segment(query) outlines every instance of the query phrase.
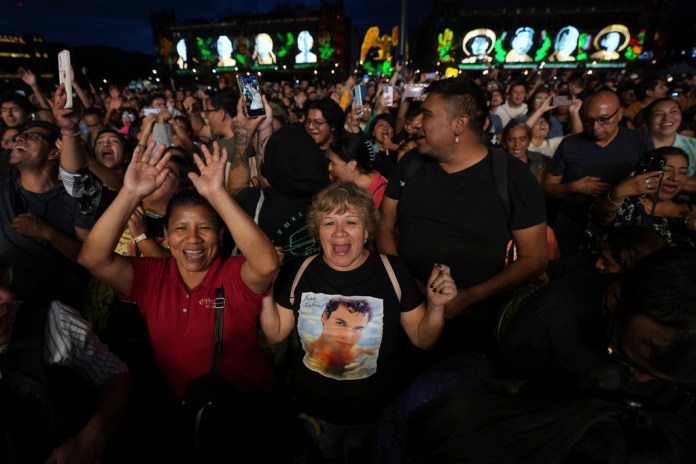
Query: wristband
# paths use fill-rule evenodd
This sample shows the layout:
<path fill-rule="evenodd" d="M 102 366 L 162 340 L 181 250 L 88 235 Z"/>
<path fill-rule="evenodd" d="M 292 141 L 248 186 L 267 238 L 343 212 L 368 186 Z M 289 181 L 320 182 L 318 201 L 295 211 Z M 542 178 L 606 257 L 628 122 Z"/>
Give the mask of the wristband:
<path fill-rule="evenodd" d="M 79 130 L 73 133 L 66 133 L 62 128 L 61 130 L 61 134 L 62 136 L 73 137 L 77 137 L 81 135 L 81 133 Z"/>
<path fill-rule="evenodd" d="M 142 241 L 147 239 L 147 237 L 145 233 L 143 233 L 133 239 L 133 241 L 136 245 L 137 244 Z"/>

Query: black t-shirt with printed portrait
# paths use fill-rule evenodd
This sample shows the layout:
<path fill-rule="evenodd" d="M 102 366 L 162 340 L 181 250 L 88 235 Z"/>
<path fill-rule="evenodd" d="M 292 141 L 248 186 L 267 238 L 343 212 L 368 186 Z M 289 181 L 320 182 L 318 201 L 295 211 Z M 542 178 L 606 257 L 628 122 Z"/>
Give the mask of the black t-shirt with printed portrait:
<path fill-rule="evenodd" d="M 351 425 L 375 422 L 383 410 L 402 391 L 400 369 L 409 369 L 409 360 L 403 358 L 400 348 L 406 337 L 400 324 L 401 313 L 415 309 L 424 300 L 404 262 L 394 257 L 389 257 L 402 293 L 400 304 L 383 263 L 378 254 L 371 252 L 369 257 L 359 268 L 349 271 L 338 271 L 328 266 L 321 256 L 317 256 L 305 270 L 294 292 L 295 304 L 290 304 L 290 291 L 299 267 L 305 259 L 299 258 L 284 266 L 275 284 L 275 297 L 278 304 L 295 312 L 297 323 L 291 344 L 291 387 L 302 411 L 317 418 L 339 425 Z M 313 342 L 325 331 L 321 317 L 328 302 L 333 299 L 354 300 L 372 307 L 372 317 L 365 325 L 359 340 L 353 349 L 355 356 L 343 369 L 330 368 L 312 353 Z"/>

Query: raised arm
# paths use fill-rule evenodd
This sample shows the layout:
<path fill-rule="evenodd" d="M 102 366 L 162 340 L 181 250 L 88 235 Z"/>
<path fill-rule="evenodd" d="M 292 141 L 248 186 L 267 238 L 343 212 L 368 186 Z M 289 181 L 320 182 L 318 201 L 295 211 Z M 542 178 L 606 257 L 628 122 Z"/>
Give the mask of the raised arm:
<path fill-rule="evenodd" d="M 228 155 L 230 158 L 230 170 L 227 182 L 227 189 L 232 195 L 236 195 L 240 190 L 249 186 L 251 178 L 249 162 L 247 155 L 247 151 L 253 139 L 255 132 L 266 134 L 273 131 L 272 122 L 272 108 L 263 94 L 262 99 L 266 114 L 255 118 L 247 118 L 244 114 L 243 101 L 241 97 L 237 104 L 237 114 L 232 121 L 232 128 L 234 132 L 235 142 L 234 153 Z"/>
<path fill-rule="evenodd" d="M 268 343 L 272 344 L 276 344 L 281 342 L 290 335 L 296 323 L 294 313 L 291 309 L 286 308 L 276 303 L 273 297 L 270 295 L 264 298 L 261 311 L 259 317 L 259 322 L 264 335 Z"/>
<path fill-rule="evenodd" d="M 184 108 L 191 122 L 192 128 L 195 134 L 200 138 L 206 141 L 211 140 L 212 136 L 210 126 L 206 124 L 200 113 L 202 109 L 201 104 L 194 96 L 187 96 L 183 102 Z"/>
<path fill-rule="evenodd" d="M 18 67 L 18 74 L 21 80 L 27 84 L 31 89 L 38 102 L 40 110 L 48 114 L 48 120 L 53 123 L 50 112 L 51 107 L 48 101 L 42 92 L 37 82 L 37 78 L 31 71 L 26 69 L 22 67 Z"/>
<path fill-rule="evenodd" d="M 592 215 L 594 220 L 601 225 L 606 225 L 613 222 L 619 209 L 626 199 L 633 196 L 644 195 L 651 195 L 659 184 L 661 171 L 653 171 L 629 177 L 625 179 L 605 195 L 599 198 L 592 208 Z"/>
<path fill-rule="evenodd" d="M 529 128 L 533 128 L 537 121 L 541 118 L 544 113 L 554 108 L 555 108 L 552 103 L 553 96 L 548 96 L 544 101 L 531 115 L 529 115 L 525 121 L 525 123 Z"/>
<path fill-rule="evenodd" d="M 165 164 L 169 160 L 171 152 L 163 156 L 164 146 L 153 153 L 154 143 L 145 149 L 140 146 L 136 148 L 124 178 L 124 185 L 112 203 L 101 216 L 88 235 L 79 254 L 78 262 L 89 270 L 91 274 L 123 293 L 130 293 L 134 275 L 134 271 L 130 259 L 117 254 L 114 250 L 132 213 L 145 197 L 161 186 L 168 174 Z"/>
<path fill-rule="evenodd" d="M 110 189 L 116 191 L 120 189 L 123 182 L 123 174 L 100 163 L 93 154 L 88 151 L 80 136 L 79 123 L 83 114 L 83 109 L 80 101 L 74 101 L 72 110 L 63 108 L 68 96 L 62 83 L 55 92 L 52 109 L 56 123 L 61 129 L 62 136 L 61 157 L 61 166 L 70 173 L 75 173 L 86 165 L 91 172 L 105 185 Z"/>
<path fill-rule="evenodd" d="M 457 289 L 454 281 L 451 276 L 449 267 L 441 264 L 435 264 L 426 286 L 427 304 L 423 303 L 415 309 L 401 314 L 401 324 L 413 344 L 417 347 L 423 349 L 428 349 L 433 347 L 437 341 L 444 325 L 444 313 L 445 305 L 457 295 Z"/>
<path fill-rule="evenodd" d="M 583 102 L 582 100 L 574 96 L 572 98 L 572 103 L 569 108 L 569 112 L 571 117 L 571 126 L 572 124 L 571 134 L 577 134 L 582 133 L 584 129 L 580 114 Z"/>
<path fill-rule="evenodd" d="M 194 153 L 194 159 L 201 175 L 193 172 L 188 174 L 196 189 L 203 197 L 207 199 L 221 217 L 231 233 L 233 239 L 246 259 L 241 269 L 241 277 L 249 288 L 256 293 L 261 293 L 267 290 L 272 282 L 278 267 L 278 256 L 270 240 L 236 202 L 224 187 L 224 174 L 227 157 L 226 153 L 221 153 L 219 145 L 215 143 L 212 155 L 206 147 L 202 147 L 204 159 Z"/>

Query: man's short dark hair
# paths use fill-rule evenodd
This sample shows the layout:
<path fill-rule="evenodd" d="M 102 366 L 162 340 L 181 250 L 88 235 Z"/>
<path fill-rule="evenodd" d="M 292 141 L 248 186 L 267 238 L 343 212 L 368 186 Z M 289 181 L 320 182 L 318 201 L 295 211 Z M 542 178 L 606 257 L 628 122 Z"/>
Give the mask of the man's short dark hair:
<path fill-rule="evenodd" d="M 156 94 L 152 94 L 149 100 L 149 104 L 151 105 L 153 104 L 155 100 L 160 99 L 164 100 L 166 104 L 167 99 L 164 93 L 154 93 Z"/>
<path fill-rule="evenodd" d="M 104 117 L 104 112 L 101 108 L 94 106 L 93 107 L 87 108 L 84 111 L 84 116 L 93 115 L 94 115 L 98 116 L 101 121 Z"/>
<path fill-rule="evenodd" d="M 371 320 L 373 315 L 373 310 L 371 304 L 366 300 L 359 300 L 343 299 L 333 298 L 326 305 L 324 311 L 327 315 L 327 318 L 330 318 L 332 313 L 336 311 L 340 305 L 351 309 L 355 312 L 367 315 L 368 317 L 368 324 Z"/>
<path fill-rule="evenodd" d="M 218 110 L 222 109 L 225 113 L 234 118 L 237 114 L 237 105 L 239 97 L 236 93 L 232 92 L 221 92 L 213 96 L 210 101 L 210 105 L 215 109 Z"/>
<path fill-rule="evenodd" d="M 659 84 L 665 80 L 659 76 L 647 76 L 638 83 L 635 88 L 636 97 L 641 100 L 647 96 L 647 91 L 654 91 Z"/>
<path fill-rule="evenodd" d="M 469 127 L 472 132 L 478 135 L 482 134 L 488 112 L 486 100 L 482 89 L 471 80 L 465 77 L 457 77 L 455 78 L 443 79 L 433 82 L 427 89 L 428 95 L 439 95 L 443 97 L 443 101 L 450 115 L 453 119 L 464 114 L 469 117 Z"/>
<path fill-rule="evenodd" d="M 21 132 L 25 131 L 31 128 L 37 127 L 45 129 L 49 131 L 49 135 L 50 139 L 48 141 L 52 146 L 61 135 L 61 131 L 59 127 L 51 123 L 45 121 L 39 120 L 35 120 L 37 121 L 32 121 L 26 124 L 22 127 Z"/>
<path fill-rule="evenodd" d="M 585 87 L 585 82 L 583 77 L 581 76 L 573 76 L 568 80 L 568 84 L 576 87 L 583 88 Z"/>
<path fill-rule="evenodd" d="M 514 87 L 521 86 L 524 88 L 525 92 L 527 91 L 527 84 L 522 81 L 515 81 L 511 83 L 509 87 L 508 93 L 511 92 Z"/>
<path fill-rule="evenodd" d="M 16 93 L 8 93 L 3 96 L 0 104 L 7 103 L 14 103 L 21 107 L 26 113 L 31 113 L 35 111 L 34 105 L 31 102 L 27 97 L 20 95 Z"/>
<path fill-rule="evenodd" d="M 406 121 L 410 121 L 414 119 L 420 115 L 421 113 L 421 102 L 419 101 L 411 101 L 409 105 L 408 109 L 404 118 Z"/>
<path fill-rule="evenodd" d="M 337 134 L 342 132 L 345 124 L 345 115 L 339 104 L 329 97 L 325 96 L 320 98 L 311 100 L 308 103 L 305 108 L 305 117 L 309 112 L 311 110 L 319 110 L 328 123 L 334 133 Z"/>

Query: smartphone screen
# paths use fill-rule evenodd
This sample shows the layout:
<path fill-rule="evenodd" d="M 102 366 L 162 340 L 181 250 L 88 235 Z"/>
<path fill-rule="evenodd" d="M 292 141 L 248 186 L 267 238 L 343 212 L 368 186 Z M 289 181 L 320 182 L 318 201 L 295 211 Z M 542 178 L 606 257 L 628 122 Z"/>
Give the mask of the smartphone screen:
<path fill-rule="evenodd" d="M 146 116 L 150 114 L 158 114 L 161 112 L 161 108 L 144 108 L 143 111 L 143 115 Z"/>
<path fill-rule="evenodd" d="M 427 85 L 423 84 L 406 84 L 404 88 L 404 98 L 411 98 L 416 101 L 421 101 L 425 99 L 425 95 L 427 87 Z"/>
<path fill-rule="evenodd" d="M 562 107 L 567 106 L 571 106 L 573 100 L 569 97 L 564 95 L 559 95 L 557 96 L 553 96 L 552 99 L 552 106 L 556 106 L 556 107 L 560 106 Z"/>
<path fill-rule="evenodd" d="M 245 113 L 248 118 L 254 118 L 265 115 L 265 108 L 262 100 L 262 96 L 258 79 L 255 75 L 250 76 L 238 76 L 237 79 L 240 90 L 243 100 Z"/>

